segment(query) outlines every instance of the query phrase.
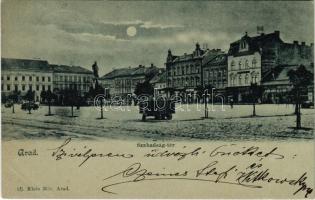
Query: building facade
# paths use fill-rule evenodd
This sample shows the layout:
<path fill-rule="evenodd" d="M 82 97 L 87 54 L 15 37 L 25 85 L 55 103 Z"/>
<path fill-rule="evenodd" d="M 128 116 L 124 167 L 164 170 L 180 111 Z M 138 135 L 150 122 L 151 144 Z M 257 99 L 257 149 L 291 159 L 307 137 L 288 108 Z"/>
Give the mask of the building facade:
<path fill-rule="evenodd" d="M 158 74 L 155 75 L 150 82 L 153 86 L 155 91 L 155 94 L 165 94 L 166 92 L 165 90 L 167 86 L 166 85 L 166 71 L 161 69 Z"/>
<path fill-rule="evenodd" d="M 155 66 L 152 63 L 151 66 L 147 67 L 140 65 L 138 67 L 132 68 L 133 67 L 115 69 L 112 71 L 106 74 L 102 77 L 99 80 L 101 84 L 112 97 L 115 96 L 123 97 L 132 96 L 134 93 L 137 84 L 151 79 L 157 74 L 158 74 L 160 69 Z"/>
<path fill-rule="evenodd" d="M 67 89 L 77 89 L 80 95 L 82 96 L 89 91 L 89 87 L 92 85 L 91 82 L 93 77 L 93 73 L 91 71 L 84 68 L 75 66 L 57 65 L 51 65 L 45 60 L 24 59 L 2 58 L 1 81 L 1 91 L 3 95 L 7 96 L 14 92 L 20 92 L 20 95 L 23 96 L 30 90 L 35 92 L 34 101 L 41 101 L 41 95 L 42 91 L 49 91 L 56 92 Z"/>
<path fill-rule="evenodd" d="M 262 86 L 264 82 L 269 81 L 268 77 L 281 66 L 292 65 L 298 65 L 302 64 L 309 65 L 313 62 L 313 44 L 307 46 L 303 41 L 299 46 L 298 42 L 294 41 L 293 44 L 283 42 L 280 36 L 280 31 L 276 31 L 268 34 L 263 33 L 257 36 L 251 37 L 246 34 L 239 40 L 230 44 L 228 55 L 228 90 L 230 95 L 235 101 L 242 102 L 248 101 L 251 94 L 250 89 L 251 83 L 255 83 Z"/>
<path fill-rule="evenodd" d="M 203 61 L 203 82 L 204 87 L 210 86 L 218 90 L 224 90 L 227 86 L 228 82 L 227 81 L 228 72 L 227 74 L 228 69 L 227 58 L 227 54 L 226 54 L 222 52 L 216 52 L 208 55 L 210 58 L 208 60 L 206 55 Z"/>
<path fill-rule="evenodd" d="M 197 43 L 194 51 L 190 54 L 186 54 L 178 56 L 172 54 L 171 50 L 168 51 L 168 53 L 165 65 L 166 66 L 166 70 L 167 88 L 170 88 L 177 92 L 183 91 L 188 92 L 196 92 L 196 88 L 202 86 L 203 81 L 202 80 L 202 61 L 206 50 L 201 49 L 199 44 Z"/>
<path fill-rule="evenodd" d="M 94 77 L 93 72 L 82 67 L 78 66 L 55 65 L 50 65 L 53 71 L 53 90 L 56 92 L 64 90 L 68 90 L 70 89 L 77 90 L 80 96 L 84 96 L 89 90 L 92 86 L 92 82 Z"/>
<path fill-rule="evenodd" d="M 35 92 L 35 101 L 40 101 L 40 95 L 42 91 L 52 90 L 53 86 L 53 71 L 46 60 L 41 60 L 23 59 L 19 59 L 1 58 L 2 65 L 1 74 L 1 88 L 2 94 L 7 96 L 11 94 L 15 91 L 16 92 L 20 92 L 21 96 L 23 96 L 30 90 Z"/>

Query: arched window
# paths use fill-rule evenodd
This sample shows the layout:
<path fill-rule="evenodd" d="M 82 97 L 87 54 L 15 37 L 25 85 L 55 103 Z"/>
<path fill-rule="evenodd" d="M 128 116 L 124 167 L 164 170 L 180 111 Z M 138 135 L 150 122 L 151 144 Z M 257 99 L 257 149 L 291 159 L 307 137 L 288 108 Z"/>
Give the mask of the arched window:
<path fill-rule="evenodd" d="M 248 60 L 246 58 L 245 63 L 245 69 L 248 69 L 249 67 Z"/>
<path fill-rule="evenodd" d="M 255 57 L 252 61 L 252 67 L 255 68 L 256 68 L 256 65 L 257 61 Z"/>
<path fill-rule="evenodd" d="M 234 84 L 234 74 L 232 72 L 230 75 L 230 85 L 233 86 Z"/>
<path fill-rule="evenodd" d="M 188 86 L 189 82 L 189 77 L 186 77 L 185 87 L 186 86 Z"/>
<path fill-rule="evenodd" d="M 245 76 L 245 83 L 247 86 L 248 82 L 249 76 L 247 73 Z"/>
<path fill-rule="evenodd" d="M 189 72 L 189 66 L 187 64 L 186 69 L 186 74 L 190 73 Z"/>
<path fill-rule="evenodd" d="M 239 78 L 238 83 L 241 87 L 242 83 L 242 78 L 240 74 L 238 78 L 238 80 Z"/>
<path fill-rule="evenodd" d="M 236 61 L 232 60 L 231 65 L 231 70 L 234 70 L 235 68 L 235 62 Z"/>
<path fill-rule="evenodd" d="M 256 84 L 258 81 L 258 79 L 259 73 L 256 73 L 255 76 L 254 80 Z"/>

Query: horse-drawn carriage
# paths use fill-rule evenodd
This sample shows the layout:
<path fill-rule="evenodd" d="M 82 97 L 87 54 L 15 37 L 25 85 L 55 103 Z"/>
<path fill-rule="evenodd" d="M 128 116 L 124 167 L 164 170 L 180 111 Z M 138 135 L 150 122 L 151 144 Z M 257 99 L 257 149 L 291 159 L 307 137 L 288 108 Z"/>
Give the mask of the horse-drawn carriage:
<path fill-rule="evenodd" d="M 139 102 L 139 113 L 143 114 L 142 115 L 142 121 L 145 121 L 147 117 L 152 116 L 156 119 L 161 120 L 168 119 L 166 120 L 171 120 L 172 118 L 172 114 L 176 113 L 175 112 L 175 102 L 174 102 L 170 100 L 164 99 L 159 100 L 150 99 L 146 100 Z"/>

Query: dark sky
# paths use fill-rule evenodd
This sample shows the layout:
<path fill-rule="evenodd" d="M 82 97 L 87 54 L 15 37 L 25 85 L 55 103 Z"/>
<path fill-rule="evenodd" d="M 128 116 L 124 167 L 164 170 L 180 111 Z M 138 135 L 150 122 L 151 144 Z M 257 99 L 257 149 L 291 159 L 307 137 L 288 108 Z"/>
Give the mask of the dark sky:
<path fill-rule="evenodd" d="M 287 2 L 281 1 L 274 2 L 270 1 L 251 2 L 245 1 L 196 1 L 149 2 L 139 1 L 130 2 L 124 1 L 84 1 L 23 1 L 7 0 L 2 3 L 2 57 L 21 58 L 40 58 L 56 64 L 80 65 L 90 69 L 94 61 L 98 61 L 101 76 L 113 68 L 154 64 L 163 68 L 168 49 L 170 48 L 174 54 L 190 53 L 194 48 L 196 42 L 208 44 L 208 48 L 220 48 L 227 51 L 230 43 L 240 38 L 247 31 L 250 36 L 256 35 L 256 26 L 264 26 L 265 34 L 279 29 L 281 38 L 288 43 L 294 40 L 304 41 L 308 44 L 314 41 L 314 6 L 312 1 Z M 127 27 L 135 27 L 137 32 L 135 36 L 132 32 L 127 35 Z"/>

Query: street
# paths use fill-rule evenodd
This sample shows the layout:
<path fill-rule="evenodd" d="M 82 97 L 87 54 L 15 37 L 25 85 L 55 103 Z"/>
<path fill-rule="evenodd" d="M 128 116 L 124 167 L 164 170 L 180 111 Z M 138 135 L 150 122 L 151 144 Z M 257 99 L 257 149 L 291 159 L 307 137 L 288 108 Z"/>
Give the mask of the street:
<path fill-rule="evenodd" d="M 53 116 L 45 116 L 48 111 L 48 106 L 42 106 L 30 114 L 26 111 L 21 110 L 19 105 L 15 105 L 15 114 L 12 113 L 12 108 L 6 108 L 2 105 L 2 136 L 4 140 L 21 139 L 35 139 L 75 137 L 79 139 L 94 139 L 96 140 L 108 138 L 124 140 L 124 139 L 133 140 L 145 139 L 162 140 L 218 140 L 233 141 L 238 140 L 242 141 L 259 139 L 262 140 L 289 140 L 313 139 L 314 115 L 314 109 L 302 109 L 302 126 L 306 129 L 298 130 L 294 130 L 296 117 L 293 113 L 294 109 L 294 105 L 278 105 L 270 104 L 256 105 L 256 111 L 257 117 L 251 117 L 253 107 L 250 105 L 235 105 L 232 110 L 228 105 L 224 105 L 223 110 L 221 105 L 209 105 L 209 118 L 204 120 L 204 105 L 177 105 L 176 112 L 173 116 L 173 120 L 157 120 L 150 118 L 145 122 L 141 121 L 141 115 L 138 110 L 138 106 L 104 107 L 104 119 L 100 119 L 100 111 L 94 107 L 82 107 L 78 110 L 74 107 L 74 113 L 75 117 L 71 117 L 71 107 L 51 107 Z"/>

